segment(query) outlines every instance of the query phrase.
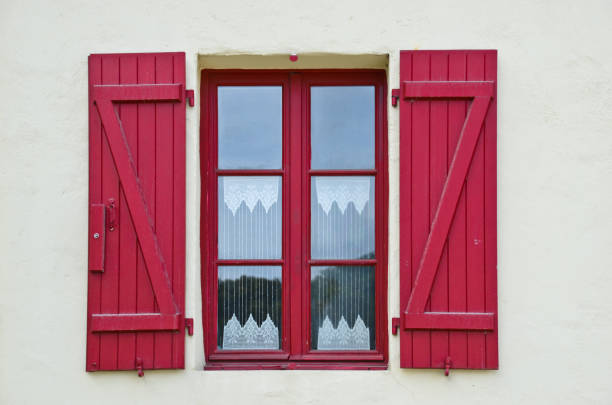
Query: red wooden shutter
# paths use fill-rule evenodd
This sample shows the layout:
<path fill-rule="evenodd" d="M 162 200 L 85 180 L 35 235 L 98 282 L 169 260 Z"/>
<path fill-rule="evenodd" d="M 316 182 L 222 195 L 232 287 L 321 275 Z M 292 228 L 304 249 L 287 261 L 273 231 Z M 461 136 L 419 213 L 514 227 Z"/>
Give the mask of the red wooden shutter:
<path fill-rule="evenodd" d="M 393 95 L 400 99 L 400 321 L 401 368 L 449 368 L 498 369 L 496 263 L 496 87 L 497 51 L 403 51 L 400 55 L 400 90 Z"/>
<path fill-rule="evenodd" d="M 89 56 L 89 199 L 90 205 L 87 346 L 87 371 L 184 368 L 185 160 L 185 53 L 163 53 L 157 54 L 99 54 Z"/>

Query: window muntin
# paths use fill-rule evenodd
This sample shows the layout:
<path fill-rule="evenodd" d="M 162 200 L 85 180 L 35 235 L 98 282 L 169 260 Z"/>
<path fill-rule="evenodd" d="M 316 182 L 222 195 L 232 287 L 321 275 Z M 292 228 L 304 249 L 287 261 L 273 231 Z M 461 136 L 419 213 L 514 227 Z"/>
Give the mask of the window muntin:
<path fill-rule="evenodd" d="M 204 204 L 209 220 L 203 219 L 203 257 L 207 265 L 203 272 L 205 301 L 214 305 L 213 312 L 203 304 L 210 331 L 205 332 L 207 368 L 249 367 L 247 362 L 254 362 L 254 366 L 274 367 L 278 362 L 307 363 L 316 368 L 348 362 L 347 368 L 378 367 L 386 358 L 386 196 L 386 172 L 383 112 L 384 108 L 384 75 L 379 72 L 226 72 L 203 72 L 203 92 L 212 108 L 203 132 L 203 149 L 209 152 L 203 175 L 203 189 L 210 194 Z M 225 168 L 218 165 L 219 137 L 217 101 L 219 87 L 282 87 L 282 164 L 280 168 L 257 167 Z M 279 187 L 282 243 L 280 258 L 275 254 L 254 255 L 237 252 L 221 255 L 219 236 L 219 208 L 225 192 L 219 182 L 222 177 L 276 177 L 281 179 Z M 223 330 L 232 317 L 227 306 L 222 314 L 223 305 L 219 299 L 219 273 L 231 265 L 239 268 L 277 266 L 281 271 L 280 312 L 278 324 L 280 345 L 278 351 L 262 344 L 260 348 L 223 348 Z M 371 101 L 374 130 L 362 131 L 360 144 L 365 151 L 371 133 L 371 164 L 363 157 L 358 164 L 352 164 L 349 158 L 335 165 L 310 167 L 316 148 L 311 142 L 311 90 L 328 90 L 337 93 L 346 88 L 361 90 L 363 94 L 374 94 Z M 339 202 L 340 197 L 331 195 L 333 202 L 323 202 L 326 209 L 361 214 L 364 224 L 347 223 L 343 239 L 339 231 L 336 243 L 327 246 L 328 253 L 315 254 L 316 247 L 311 249 L 311 229 L 311 185 L 316 193 L 317 177 L 322 190 L 342 181 L 356 189 L 359 197 Z M 351 347 L 342 347 L 333 343 L 325 345 L 313 340 L 312 331 L 315 322 L 317 331 L 329 324 L 338 330 L 342 316 L 350 330 L 369 330 L 370 337 Z M 342 274 L 346 283 L 336 294 L 318 295 L 315 305 L 323 308 L 352 300 L 362 306 L 347 309 L 345 314 L 329 313 L 327 323 L 323 326 L 326 316 L 314 317 L 311 283 L 337 283 L 336 274 Z M 339 142 L 335 147 L 344 152 L 357 142 Z M 253 317 L 255 327 L 261 328 L 267 317 Z M 235 316 L 242 328 L 248 320 L 248 315 Z M 353 231 L 364 232 L 362 239 L 345 236 Z M 355 114 L 348 111 L 346 119 L 357 119 L 365 113 Z M 250 204 L 266 211 L 264 201 Z M 347 133 L 346 128 L 336 126 L 338 133 Z M 363 97 L 357 97 L 357 105 L 364 104 Z M 245 201 L 239 209 L 249 209 Z M 233 235 L 246 234 L 237 230 Z M 354 243 L 362 240 L 368 243 Z"/>

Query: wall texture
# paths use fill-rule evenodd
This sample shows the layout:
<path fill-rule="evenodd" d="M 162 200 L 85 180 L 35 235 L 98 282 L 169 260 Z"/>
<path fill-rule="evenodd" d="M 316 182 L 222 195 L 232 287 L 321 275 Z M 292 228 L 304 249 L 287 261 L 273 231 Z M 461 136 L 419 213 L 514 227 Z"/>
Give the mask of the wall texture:
<path fill-rule="evenodd" d="M 612 389 L 609 382 L 612 333 L 612 252 L 611 246 L 612 104 L 612 3 L 605 1 L 386 1 L 242 1 L 163 0 L 158 2 L 108 0 L 104 2 L 3 0 L 0 4 L 0 329 L 0 404 L 67 403 L 175 403 L 179 404 L 258 401 L 273 404 L 310 403 L 469 403 L 612 403 Z M 150 372 L 140 380 L 135 373 L 85 373 L 87 185 L 87 54 L 98 52 L 186 51 L 188 84 L 198 92 L 200 66 L 227 63 L 218 55 L 300 53 L 300 63 L 317 65 L 316 53 L 388 55 L 389 87 L 397 86 L 399 49 L 429 49 L 494 48 L 499 50 L 499 269 L 500 371 L 453 371 L 448 379 L 438 370 L 399 370 L 397 337 L 390 337 L 390 362 L 388 371 L 294 371 L 204 372 L 199 280 L 199 202 L 198 109 L 188 109 L 187 144 L 187 313 L 196 316 L 196 336 L 187 339 L 185 371 Z M 398 315 L 398 111 L 389 109 L 390 208 L 389 295 L 390 316 Z M 380 58 L 339 58 L 353 67 L 380 63 Z M 272 58 L 252 63 L 281 63 Z"/>

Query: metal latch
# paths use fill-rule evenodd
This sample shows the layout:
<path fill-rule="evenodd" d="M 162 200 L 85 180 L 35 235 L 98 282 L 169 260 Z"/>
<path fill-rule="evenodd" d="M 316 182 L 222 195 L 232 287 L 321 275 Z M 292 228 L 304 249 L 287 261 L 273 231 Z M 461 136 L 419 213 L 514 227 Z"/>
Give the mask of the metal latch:
<path fill-rule="evenodd" d="M 393 335 L 397 335 L 398 334 L 398 330 L 400 326 L 400 318 L 398 317 L 394 317 L 396 318 L 392 318 L 392 333 Z"/>
<path fill-rule="evenodd" d="M 392 101 L 392 106 L 395 107 L 397 106 L 399 98 L 400 98 L 400 89 L 392 89 L 391 93 Z"/>
<path fill-rule="evenodd" d="M 186 330 L 187 328 L 187 333 L 189 336 L 193 336 L 193 330 L 194 322 L 193 318 L 185 318 L 184 320 Z"/>
<path fill-rule="evenodd" d="M 189 106 L 193 107 L 194 105 L 194 90 L 185 89 L 185 96 Z"/>

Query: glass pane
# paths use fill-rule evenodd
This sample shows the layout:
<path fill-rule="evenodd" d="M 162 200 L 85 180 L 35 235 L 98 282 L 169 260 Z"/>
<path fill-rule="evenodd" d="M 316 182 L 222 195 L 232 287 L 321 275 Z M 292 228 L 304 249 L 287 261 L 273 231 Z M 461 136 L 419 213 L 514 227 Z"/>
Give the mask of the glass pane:
<path fill-rule="evenodd" d="M 218 91 L 218 164 L 220 169 L 280 169 L 282 165 L 282 86 L 219 86 Z"/>
<path fill-rule="evenodd" d="M 373 169 L 375 160 L 375 107 L 374 86 L 327 86 L 323 87 L 311 87 L 311 147 L 312 151 L 311 164 L 311 169 Z"/>
<path fill-rule="evenodd" d="M 311 181 L 311 258 L 316 259 L 370 259 L 375 257 L 375 181 L 373 176 L 312 176 Z"/>
<path fill-rule="evenodd" d="M 373 266 L 339 266 L 329 267 L 317 266 L 311 268 L 311 348 L 317 350 L 375 350 L 375 272 Z"/>
<path fill-rule="evenodd" d="M 282 270 L 280 266 L 218 266 L 218 336 L 217 340 L 218 348 L 225 350 L 279 350 L 281 339 Z"/>
<path fill-rule="evenodd" d="M 282 243 L 282 185 L 280 176 L 219 176 L 218 181 L 218 259 L 281 259 Z"/>

